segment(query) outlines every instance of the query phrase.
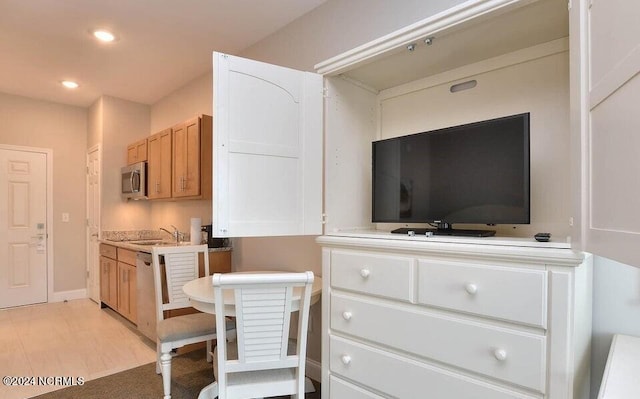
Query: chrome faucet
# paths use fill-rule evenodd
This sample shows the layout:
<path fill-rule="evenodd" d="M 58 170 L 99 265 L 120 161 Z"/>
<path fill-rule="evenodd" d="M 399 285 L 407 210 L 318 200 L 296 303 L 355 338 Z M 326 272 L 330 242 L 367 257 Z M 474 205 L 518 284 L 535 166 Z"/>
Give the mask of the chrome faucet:
<path fill-rule="evenodd" d="M 162 227 L 159 229 L 168 233 L 173 236 L 173 238 L 177 241 L 175 242 L 179 244 L 182 241 L 180 240 L 184 240 L 184 233 L 180 232 L 177 227 L 176 227 L 172 225 L 170 226 L 175 230 L 172 232 Z"/>

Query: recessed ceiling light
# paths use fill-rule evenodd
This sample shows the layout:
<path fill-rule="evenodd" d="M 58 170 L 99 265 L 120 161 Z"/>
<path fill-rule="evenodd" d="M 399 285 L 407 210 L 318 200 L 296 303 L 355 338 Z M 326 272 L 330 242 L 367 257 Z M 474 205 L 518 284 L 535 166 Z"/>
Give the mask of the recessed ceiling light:
<path fill-rule="evenodd" d="M 70 89 L 74 89 L 78 87 L 79 85 L 79 84 L 73 81 L 65 80 L 61 82 L 62 85 Z"/>
<path fill-rule="evenodd" d="M 112 33 L 106 30 L 102 29 L 97 29 L 99 30 L 94 30 L 93 33 L 94 37 L 103 42 L 111 42 L 115 40 L 115 35 Z"/>

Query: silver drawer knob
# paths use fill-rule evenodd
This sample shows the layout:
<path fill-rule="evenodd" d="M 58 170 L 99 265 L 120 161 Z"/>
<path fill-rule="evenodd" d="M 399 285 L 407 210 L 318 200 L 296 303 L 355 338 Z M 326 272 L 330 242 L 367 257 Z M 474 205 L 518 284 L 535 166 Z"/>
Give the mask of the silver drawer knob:
<path fill-rule="evenodd" d="M 345 365 L 346 365 L 350 364 L 351 360 L 351 357 L 348 355 L 342 355 L 341 358 L 342 363 Z"/>
<path fill-rule="evenodd" d="M 364 268 L 360 270 L 360 274 L 363 279 L 365 279 L 369 277 L 371 272 L 370 271 L 369 269 Z"/>
<path fill-rule="evenodd" d="M 469 283 L 465 285 L 465 290 L 466 290 L 468 294 L 472 295 L 476 294 L 478 289 L 477 285 L 472 283 Z"/>
<path fill-rule="evenodd" d="M 507 356 L 507 354 L 506 350 L 502 349 L 497 349 L 494 351 L 494 355 L 497 360 L 502 361 L 506 360 Z"/>
<path fill-rule="evenodd" d="M 352 317 L 352 313 L 347 311 L 346 311 L 342 313 L 342 317 L 346 320 L 350 320 Z"/>

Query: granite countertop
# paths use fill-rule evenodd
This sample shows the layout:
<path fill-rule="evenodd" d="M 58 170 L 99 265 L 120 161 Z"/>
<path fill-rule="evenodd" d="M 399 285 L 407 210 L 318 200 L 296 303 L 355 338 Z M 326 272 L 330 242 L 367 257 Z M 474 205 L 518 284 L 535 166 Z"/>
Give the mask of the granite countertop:
<path fill-rule="evenodd" d="M 189 241 L 179 244 L 169 238 L 169 235 L 158 231 L 142 230 L 134 231 L 103 231 L 100 242 L 106 244 L 139 252 L 151 253 L 152 246 L 161 246 L 165 247 L 169 246 L 190 245 Z M 209 248 L 209 252 L 216 252 L 231 251 L 233 247 L 228 246 L 216 248 Z"/>
<path fill-rule="evenodd" d="M 157 246 L 169 247 L 174 246 L 179 246 L 175 242 L 163 241 L 158 240 L 158 241 L 152 243 L 153 240 L 144 240 L 120 241 L 116 241 L 107 239 L 103 239 L 99 242 L 110 245 L 139 252 L 151 253 L 152 247 Z M 216 252 L 231 251 L 233 247 L 221 247 L 217 248 L 209 248 L 209 252 Z M 191 245 L 187 242 L 185 243 L 181 243 L 181 245 Z M 141 244 L 141 242 L 144 242 L 148 244 Z"/>

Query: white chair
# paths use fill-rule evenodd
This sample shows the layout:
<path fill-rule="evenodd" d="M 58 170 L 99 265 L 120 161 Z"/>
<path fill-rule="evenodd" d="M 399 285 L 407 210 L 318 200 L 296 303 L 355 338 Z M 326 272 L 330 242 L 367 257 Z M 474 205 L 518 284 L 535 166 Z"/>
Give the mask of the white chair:
<path fill-rule="evenodd" d="M 217 337 L 216 356 L 214 360 L 217 364 L 216 382 L 208 389 L 201 392 L 199 399 L 219 397 L 221 399 L 258 398 L 285 395 L 294 395 L 300 399 L 304 398 L 307 332 L 312 286 L 314 276 L 312 272 L 302 273 L 254 273 L 214 274 L 213 279 L 215 300 L 216 322 L 220 323 L 224 321 L 225 295 L 235 295 L 236 333 L 236 341 L 225 344 L 225 332 L 220 332 Z M 293 300 L 293 287 L 301 287 L 299 306 L 298 328 L 295 354 L 289 354 L 289 331 Z M 230 351 L 237 352 L 237 359 L 229 359 Z"/>
<path fill-rule="evenodd" d="M 199 277 L 199 254 L 203 254 L 205 275 L 209 275 L 209 268 L 208 249 L 207 245 L 192 245 L 172 247 L 153 247 L 152 251 L 157 321 L 157 357 L 156 372 L 162 374 L 164 394 L 164 399 L 170 399 L 172 351 L 185 345 L 207 341 L 207 361 L 211 362 L 211 342 L 216 339 L 216 323 L 215 316 L 207 313 L 197 313 L 178 316 L 165 319 L 163 311 L 187 308 L 192 308 L 189 300 L 182 290 L 184 284 Z M 228 329 L 234 329 L 233 323 L 222 320 L 222 324 Z M 163 297 L 163 281 L 166 281 L 166 301 Z M 164 256 L 164 274 L 161 267 L 160 256 Z"/>

